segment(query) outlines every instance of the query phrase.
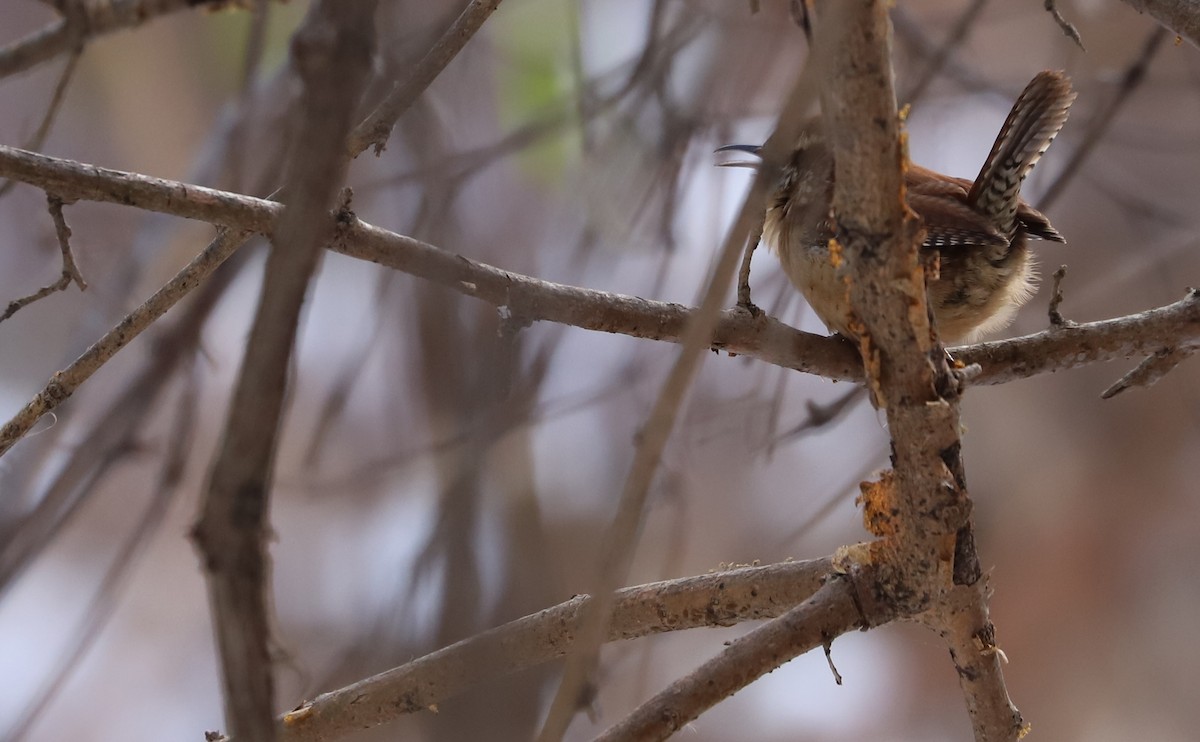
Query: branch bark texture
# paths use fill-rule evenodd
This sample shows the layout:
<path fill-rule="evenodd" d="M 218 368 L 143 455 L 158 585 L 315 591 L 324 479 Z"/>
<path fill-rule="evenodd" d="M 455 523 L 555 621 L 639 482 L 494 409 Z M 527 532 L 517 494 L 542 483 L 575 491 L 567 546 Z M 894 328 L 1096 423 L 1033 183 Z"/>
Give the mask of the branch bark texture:
<path fill-rule="evenodd" d="M 439 650 L 407 664 L 318 697 L 282 717 L 284 742 L 313 742 L 340 738 L 353 732 L 389 722 L 405 714 L 427 710 L 476 684 L 500 678 L 565 655 L 577 640 L 582 616 L 591 598 L 582 596 L 517 620 Z M 663 632 L 711 626 L 728 626 L 742 621 L 778 617 L 817 592 L 831 570 L 831 559 L 750 567 L 622 589 L 616 592 L 605 634 L 605 641 L 633 639 Z"/>
<path fill-rule="evenodd" d="M 288 363 L 295 341 L 301 307 L 322 248 L 334 231 L 329 214 L 349 162 L 341 149 L 351 125 L 350 117 L 368 77 L 374 43 L 373 19 L 377 0 L 324 0 L 313 7 L 292 43 L 292 59 L 304 86 L 297 113 L 298 124 L 283 191 L 284 207 L 265 267 L 262 293 L 202 508 L 193 536 L 204 561 L 222 673 L 226 718 L 232 732 L 241 739 L 266 742 L 275 739 L 273 677 L 270 647 L 268 533 L 269 494 L 273 461 L 281 421 Z"/>
<path fill-rule="evenodd" d="M 0 145 L 0 177 L 12 178 L 66 198 L 119 204 L 239 229 L 219 238 L 160 290 L 50 380 L 44 389 L 0 430 L 0 456 L 7 451 L 45 414 L 66 400 L 92 373 L 208 276 L 243 243 L 249 233 L 273 234 L 282 208 L 279 203 L 225 191 L 74 162 Z M 438 283 L 459 293 L 520 312 L 522 317 L 641 338 L 678 342 L 694 308 L 546 281 L 497 268 L 346 216 L 330 246 L 333 250 Z M 1151 355 L 1167 349 L 1200 345 L 1200 295 L 1192 291 L 1183 299 L 1170 305 L 1123 317 L 1050 329 L 1036 334 L 953 349 L 954 357 L 968 365 L 979 364 L 979 372 L 966 382 L 975 385 L 998 384 L 1100 362 Z M 735 309 L 721 311 L 712 338 L 712 348 L 839 381 L 862 380 L 863 368 L 856 349 L 840 339 L 799 331 L 772 318 Z"/>
<path fill-rule="evenodd" d="M 841 0 L 824 4 L 829 18 L 817 36 L 815 53 L 829 66 L 823 76 L 822 107 L 835 161 L 833 212 L 837 221 L 836 238 L 842 251 L 866 378 L 874 400 L 886 410 L 894 466 L 880 485 L 863 494 L 871 528 L 881 539 L 868 553 L 867 562 L 877 572 L 876 597 L 902 615 L 930 612 L 951 630 L 951 645 L 971 654 L 955 661 L 978 669 L 978 675 L 961 683 L 977 742 L 1015 741 L 1023 731 L 1022 719 L 1008 697 L 997 661 L 983 662 L 973 643 L 979 631 L 964 637 L 953 631 L 964 624 L 947 615 L 957 607 L 946 599 L 956 586 L 965 591 L 974 610 L 986 623 L 986 597 L 970 522 L 971 508 L 961 450 L 959 408 L 960 386 L 937 339 L 926 303 L 926 267 L 919 251 L 922 235 L 918 220 L 907 206 L 902 175 L 907 160 L 900 136 L 890 58 L 890 26 L 883 0 Z"/>

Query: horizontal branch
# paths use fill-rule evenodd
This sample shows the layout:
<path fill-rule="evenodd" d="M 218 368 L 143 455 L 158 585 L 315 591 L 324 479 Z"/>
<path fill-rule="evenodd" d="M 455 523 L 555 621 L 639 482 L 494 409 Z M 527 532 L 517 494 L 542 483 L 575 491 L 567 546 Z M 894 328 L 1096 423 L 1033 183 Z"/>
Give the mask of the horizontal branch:
<path fill-rule="evenodd" d="M 342 228 L 330 249 L 438 283 L 458 292 L 520 314 L 524 319 L 556 322 L 580 328 L 677 343 L 696 310 L 686 306 L 547 281 L 497 268 L 353 219 Z M 1167 349 L 1200 344 L 1200 296 L 1190 292 L 1185 299 L 1167 306 L 1120 318 L 1052 329 L 1032 335 L 953 349 L 956 360 L 982 366 L 971 384 L 997 384 L 1104 361 L 1147 356 Z M 14 179 L 68 199 L 114 203 L 269 235 L 274 229 L 283 207 L 278 203 L 229 192 L 54 158 L 0 145 L 0 178 Z M 863 375 L 857 349 L 841 339 L 799 331 L 771 317 L 756 316 L 737 308 L 722 311 L 712 337 L 711 348 L 838 381 L 858 381 Z M 35 415 L 17 428 L 11 422 L 0 430 L 0 456 L 27 431 L 37 417 L 53 409 L 100 365 L 90 363 L 86 374 L 71 374 L 72 388 L 66 392 L 55 381 L 40 393 Z M 156 318 L 193 287 L 207 271 L 182 277 L 166 302 L 156 303 L 152 313 Z M 127 317 L 106 336 L 104 361 L 131 340 Z M 217 260 L 206 260 L 210 268 L 228 254 Z"/>
<path fill-rule="evenodd" d="M 109 0 L 105 2 L 70 2 L 68 15 L 25 37 L 0 48 L 0 78 L 26 71 L 80 45 L 84 41 L 97 36 L 138 26 L 150 20 L 169 13 L 205 5 L 216 7 L 225 4 L 224 0 Z"/>
<path fill-rule="evenodd" d="M 1200 291 L 1191 288 L 1182 299 L 1171 304 L 1122 317 L 1087 323 L 1065 325 L 1034 334 L 1006 340 L 989 342 L 952 350 L 952 354 L 964 363 L 981 365 L 981 373 L 971 380 L 972 384 L 1000 384 L 1041 374 L 1076 368 L 1097 362 L 1154 355 L 1160 351 L 1200 345 Z"/>
<path fill-rule="evenodd" d="M 591 597 L 580 595 L 566 602 L 474 636 L 376 676 L 320 696 L 283 716 L 283 742 L 312 742 L 339 738 L 351 732 L 382 724 L 405 714 L 426 710 L 470 687 L 564 656 L 575 640 L 579 620 Z M 779 617 L 817 592 L 832 568 L 829 558 L 745 568 L 631 587 L 617 592 L 606 637 L 608 641 L 631 639 L 664 632 L 710 626 L 729 626 L 743 621 Z"/>

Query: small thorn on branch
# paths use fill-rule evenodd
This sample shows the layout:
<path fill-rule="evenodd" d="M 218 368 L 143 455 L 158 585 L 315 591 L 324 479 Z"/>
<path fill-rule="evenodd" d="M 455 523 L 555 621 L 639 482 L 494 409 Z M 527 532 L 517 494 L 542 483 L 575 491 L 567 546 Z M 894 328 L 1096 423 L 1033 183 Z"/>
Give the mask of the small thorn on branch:
<path fill-rule="evenodd" d="M 1062 290 L 1062 283 L 1065 278 L 1067 270 L 1067 265 L 1061 265 L 1053 274 L 1052 296 L 1049 305 L 1048 312 L 1050 325 L 1054 328 L 1061 328 L 1073 326 L 1074 323 L 1064 318 L 1059 309 L 1064 297 Z"/>
<path fill-rule="evenodd" d="M 843 679 L 836 667 L 832 659 L 831 653 L 832 639 L 831 637 L 825 637 L 823 644 L 824 653 L 829 667 L 834 677 L 836 684 L 840 686 L 843 685 Z"/>
<path fill-rule="evenodd" d="M 1056 0 L 1045 0 L 1044 5 L 1045 10 L 1050 13 L 1055 21 L 1066 36 L 1070 38 L 1078 45 L 1081 50 L 1086 51 L 1079 32 L 1077 28 L 1071 23 L 1065 19 L 1056 6 Z"/>

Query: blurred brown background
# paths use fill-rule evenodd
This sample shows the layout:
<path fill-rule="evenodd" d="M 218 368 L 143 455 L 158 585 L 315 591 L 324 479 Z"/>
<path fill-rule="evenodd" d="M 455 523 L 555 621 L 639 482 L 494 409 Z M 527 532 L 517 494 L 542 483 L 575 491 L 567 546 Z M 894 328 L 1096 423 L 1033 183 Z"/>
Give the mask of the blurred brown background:
<path fill-rule="evenodd" d="M 280 709 L 571 596 L 585 585 L 633 452 L 632 440 L 677 350 L 673 346 L 540 324 L 506 340 L 494 308 L 365 263 L 329 254 L 305 312 L 273 504 Z M 360 157 L 350 177 L 360 218 L 500 267 L 557 281 L 692 304 L 748 177 L 713 167 L 715 146 L 763 140 L 807 48 L 784 3 L 666 0 L 508 0 L 399 124 L 384 155 Z M 224 270 L 197 349 L 188 345 L 155 386 L 129 386 L 173 339 L 138 339 L 0 462 L 0 731 L 28 739 L 192 739 L 223 725 L 203 578 L 188 536 L 255 301 L 263 253 L 258 245 Z M 1097 398 L 1133 361 L 972 390 L 964 403 L 966 464 L 1010 692 L 1039 740 L 1193 740 L 1200 725 L 1200 647 L 1192 625 L 1200 603 L 1200 501 L 1194 481 L 1200 431 L 1199 365 L 1187 362 L 1152 389 Z M 1200 273 L 1200 54 L 1117 1 L 1077 0 L 1058 4 L 1082 32 L 1086 54 L 1068 40 L 1035 0 L 985 2 L 964 38 L 915 101 L 908 122 L 914 161 L 954 175 L 974 177 L 1016 93 L 1041 68 L 1067 69 L 1080 93 L 1069 123 L 1024 190 L 1068 239 L 1068 246 L 1039 245 L 1043 274 L 1069 263 L 1064 314 L 1079 321 L 1113 317 L 1176 301 Z M 865 537 L 852 501 L 857 483 L 884 464 L 887 432 L 868 405 L 803 438 L 786 434 L 807 418 L 806 404 L 831 402 L 849 388 L 746 360 L 709 355 L 659 475 L 632 582 L 701 573 L 723 564 L 814 557 Z M 277 183 L 279 119 L 291 87 L 279 73 L 305 2 L 270 6 L 262 63 L 243 91 L 248 12 L 180 13 L 95 40 L 83 53 L 43 152 L 105 166 L 263 194 Z M 904 625 L 838 639 L 832 653 L 846 685 L 836 687 L 822 656 L 803 656 L 704 715 L 684 733 L 691 740 L 963 740 L 971 734 L 952 666 L 934 634 Z M 203 248 L 210 228 L 112 206 L 81 204 L 66 208 L 87 290 L 52 295 L 0 325 L 0 416 L 8 418 L 60 368 Z M 557 676 L 547 667 L 486 687 L 363 739 L 529 740 Z M 577 719 L 569 738 L 585 740 L 750 627 L 661 636 L 605 648 L 596 720 Z M 59 256 L 42 192 L 19 185 L 0 200 L 0 303 L 28 293 L 57 277 Z M 957 21 L 977 3 L 929 0 L 895 8 L 897 87 L 905 103 Z M 394 78 L 423 53 L 464 3 L 383 2 L 380 74 Z M 39 123 L 66 60 L 0 82 L 0 142 L 23 147 Z M 761 250 L 752 274 L 757 304 L 805 330 L 824 331 Z M 1040 198 L 1116 95 L 1126 96 L 1111 126 L 1052 205 Z M 42 3 L 0 4 L 1 44 L 19 39 L 55 18 Z M 1045 287 L 1007 334 L 1045 327 Z M 175 447 L 187 453 L 178 484 L 162 472 Z M 1126 95 L 1121 84 L 1139 58 L 1147 73 Z M 53 497 L 40 531 L 21 519 Z"/>

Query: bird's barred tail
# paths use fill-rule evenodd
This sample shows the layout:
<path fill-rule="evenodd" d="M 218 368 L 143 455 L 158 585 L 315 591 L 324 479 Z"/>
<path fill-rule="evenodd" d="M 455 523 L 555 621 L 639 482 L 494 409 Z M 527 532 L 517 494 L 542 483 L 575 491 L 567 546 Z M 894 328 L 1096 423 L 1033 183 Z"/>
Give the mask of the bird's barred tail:
<path fill-rule="evenodd" d="M 1030 82 L 1014 104 L 968 196 L 969 203 L 981 213 L 987 215 L 1002 232 L 1011 234 L 1014 228 L 1021 184 L 1066 122 L 1069 109 L 1076 96 L 1066 75 L 1056 71 L 1042 71 Z"/>

